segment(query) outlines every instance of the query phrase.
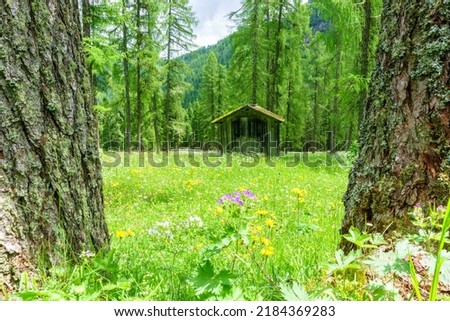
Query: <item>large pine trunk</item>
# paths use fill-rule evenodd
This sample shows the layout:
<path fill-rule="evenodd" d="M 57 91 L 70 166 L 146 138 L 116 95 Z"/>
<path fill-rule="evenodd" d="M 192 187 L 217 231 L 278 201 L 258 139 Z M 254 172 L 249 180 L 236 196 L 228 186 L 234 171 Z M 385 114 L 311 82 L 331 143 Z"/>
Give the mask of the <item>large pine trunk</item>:
<path fill-rule="evenodd" d="M 365 107 L 364 118 L 360 131 L 360 153 L 350 174 L 349 186 L 344 198 L 346 211 L 342 230 L 345 234 L 351 226 L 377 231 L 391 230 L 409 226 L 408 213 L 415 204 L 446 204 L 450 189 L 450 125 L 449 84 L 450 59 L 449 6 L 442 1 L 408 1 L 388 0 L 383 3 L 382 27 L 376 65 L 372 78 L 368 100 Z"/>
<path fill-rule="evenodd" d="M 82 49 L 80 18 L 76 1 L 37 0 L 33 1 L 0 1 L 2 33 L 0 55 L 0 106 L 1 110 L 0 143 L 0 284 L 12 290 L 22 271 L 34 271 L 38 263 L 56 264 L 62 260 L 77 259 L 83 251 L 95 252 L 108 245 L 108 233 L 103 208 L 101 168 L 98 149 L 98 138 L 96 120 L 90 105 L 90 86 Z"/>

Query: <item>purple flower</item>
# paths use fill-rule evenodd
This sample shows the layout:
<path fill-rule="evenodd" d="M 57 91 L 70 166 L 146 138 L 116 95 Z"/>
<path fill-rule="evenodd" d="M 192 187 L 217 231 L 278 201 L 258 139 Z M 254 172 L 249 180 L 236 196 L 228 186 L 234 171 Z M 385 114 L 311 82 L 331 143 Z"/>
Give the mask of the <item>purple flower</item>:
<path fill-rule="evenodd" d="M 227 201 L 230 201 L 238 205 L 243 206 L 244 204 L 240 197 L 241 195 L 241 193 L 237 192 L 233 194 L 226 194 L 221 197 L 217 202 L 217 204 L 222 204 Z"/>
<path fill-rule="evenodd" d="M 239 196 L 236 196 L 230 200 L 233 202 L 234 202 L 234 203 L 239 205 L 242 206 L 244 205 L 243 201 L 241 200 Z"/>
<path fill-rule="evenodd" d="M 415 206 L 415 208 L 419 208 L 417 209 L 421 208 L 421 204 L 419 203 L 418 202 Z"/>
<path fill-rule="evenodd" d="M 442 205 L 439 205 L 436 210 L 439 211 L 445 211 L 446 209 L 447 208 Z"/>
<path fill-rule="evenodd" d="M 243 193 L 244 195 L 251 199 L 255 199 L 256 197 L 251 191 L 247 189 L 248 190 L 244 190 Z"/>

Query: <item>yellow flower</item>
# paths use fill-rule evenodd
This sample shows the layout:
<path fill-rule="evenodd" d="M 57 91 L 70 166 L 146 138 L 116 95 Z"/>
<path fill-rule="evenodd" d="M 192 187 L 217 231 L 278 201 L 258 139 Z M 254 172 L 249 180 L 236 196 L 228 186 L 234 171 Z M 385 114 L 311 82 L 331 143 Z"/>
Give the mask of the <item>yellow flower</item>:
<path fill-rule="evenodd" d="M 261 239 L 261 241 L 265 246 L 269 246 L 270 244 L 270 240 L 264 237 Z"/>
<path fill-rule="evenodd" d="M 269 212 L 266 210 L 258 210 L 257 209 L 256 214 L 263 216 L 267 214 Z"/>
<path fill-rule="evenodd" d="M 258 236 L 254 235 L 252 235 L 251 238 L 253 242 L 257 243 L 261 240 L 260 239 Z"/>
<path fill-rule="evenodd" d="M 298 202 L 300 203 L 304 203 L 305 201 L 306 200 L 302 197 L 298 197 Z"/>
<path fill-rule="evenodd" d="M 265 256 L 268 256 L 273 255 L 274 251 L 274 247 L 272 246 L 268 246 L 264 248 L 260 251 L 260 253 Z"/>
<path fill-rule="evenodd" d="M 221 207 L 216 207 L 214 211 L 215 214 L 222 214 L 224 211 L 225 210 Z"/>
<path fill-rule="evenodd" d="M 247 188 L 242 186 L 240 188 L 239 186 L 239 191 L 242 192 L 246 190 L 247 190 Z"/>
<path fill-rule="evenodd" d="M 115 236 L 118 238 L 124 238 L 129 234 L 125 231 L 116 231 Z"/>
<path fill-rule="evenodd" d="M 269 219 L 265 220 L 265 223 L 267 227 L 272 228 L 274 226 L 275 222 L 273 219 Z"/>
<path fill-rule="evenodd" d="M 133 236 L 135 235 L 135 232 L 131 230 L 128 230 L 127 232 L 128 236 L 132 237 Z"/>
<path fill-rule="evenodd" d="M 292 188 L 292 193 L 293 193 L 299 197 L 304 196 L 306 193 L 306 191 L 298 188 L 294 188 L 293 190 Z"/>
<path fill-rule="evenodd" d="M 255 228 L 255 232 L 258 233 L 260 233 L 263 229 L 264 228 L 260 225 L 257 225 Z"/>
<path fill-rule="evenodd" d="M 140 174 L 141 172 L 139 169 L 133 168 L 131 171 L 132 174 L 137 175 L 135 174 Z"/>

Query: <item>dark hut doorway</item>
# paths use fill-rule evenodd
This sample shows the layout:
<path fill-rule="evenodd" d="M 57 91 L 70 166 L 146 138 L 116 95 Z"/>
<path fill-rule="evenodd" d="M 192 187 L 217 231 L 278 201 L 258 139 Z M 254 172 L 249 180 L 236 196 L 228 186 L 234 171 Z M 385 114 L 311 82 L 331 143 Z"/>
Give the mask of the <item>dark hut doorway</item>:
<path fill-rule="evenodd" d="M 258 153 L 265 153 L 267 150 L 267 140 L 268 130 L 267 123 L 260 118 L 252 117 L 242 117 L 235 119 L 232 123 L 232 133 L 233 149 L 238 150 L 243 153 L 255 152 Z"/>

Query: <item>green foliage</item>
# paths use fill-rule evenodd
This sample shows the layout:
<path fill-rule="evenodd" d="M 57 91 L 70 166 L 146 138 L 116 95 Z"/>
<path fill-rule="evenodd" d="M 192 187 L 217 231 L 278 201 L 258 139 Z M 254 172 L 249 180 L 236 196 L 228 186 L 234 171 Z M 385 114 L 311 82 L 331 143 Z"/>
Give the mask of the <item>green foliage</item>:
<path fill-rule="evenodd" d="M 168 166 L 154 167 L 145 162 L 145 167 L 139 167 L 138 154 L 132 154 L 130 167 L 103 167 L 105 212 L 111 234 L 111 252 L 92 257 L 87 252 L 78 265 L 66 264 L 52 268 L 49 275 L 39 274 L 38 278 L 29 278 L 17 295 L 24 299 L 61 300 L 226 300 L 234 299 L 257 300 L 282 300 L 290 288 L 298 297 L 300 286 L 308 292 L 323 280 L 322 266 L 332 255 L 339 239 L 338 231 L 344 210 L 340 199 L 345 187 L 348 170 L 339 166 L 311 168 L 301 164 L 295 167 L 285 167 L 286 159 L 276 159 L 276 167 L 268 167 L 263 158 L 256 167 L 244 167 L 240 165 L 250 159 L 234 154 L 231 165 L 227 167 L 227 157 L 216 157 L 210 161 L 222 161 L 219 167 L 208 167 L 201 163 L 203 155 L 195 153 L 194 157 L 201 165 L 176 166 L 173 153 L 168 159 Z M 225 194 L 248 190 L 253 192 L 257 198 L 252 199 L 241 196 L 246 205 L 242 207 L 233 203 L 217 204 L 218 200 Z M 292 192 L 296 188 L 306 191 L 302 205 L 298 209 L 298 196 Z M 152 154 L 154 162 L 163 162 L 164 155 Z M 190 155 L 182 153 L 180 160 L 187 162 Z M 110 162 L 111 158 L 104 154 L 103 161 Z M 298 222 L 304 227 L 300 234 Z M 315 154 L 323 160 L 325 155 Z"/>
<path fill-rule="evenodd" d="M 227 294 L 230 292 L 233 282 L 236 278 L 236 276 L 232 274 L 232 272 L 228 270 L 222 270 L 216 273 L 212 264 L 208 259 L 207 261 L 198 266 L 198 267 L 191 276 L 188 280 L 189 284 L 195 288 L 195 295 L 200 296 L 206 294 L 218 296 L 222 294 Z"/>
<path fill-rule="evenodd" d="M 332 290 L 339 299 L 363 299 L 378 300 L 411 299 L 415 296 L 420 301 L 426 299 L 432 301 L 438 299 L 439 287 L 444 291 L 450 284 L 450 257 L 444 249 L 444 244 L 449 243 L 448 234 L 450 227 L 450 211 L 442 206 L 430 209 L 426 215 L 421 206 L 416 206 L 411 215 L 413 219 L 413 224 L 420 228 L 417 232 L 399 240 L 389 240 L 393 244 L 386 248 L 384 238 L 379 234 L 373 235 L 351 228 L 349 234 L 342 237 L 356 245 L 358 249 L 345 254 L 342 250 L 338 250 L 335 255 L 335 262 L 328 264 L 328 274 L 333 276 L 328 282 L 332 286 Z M 434 232 L 440 237 L 423 238 L 422 235 L 435 235 Z"/>

